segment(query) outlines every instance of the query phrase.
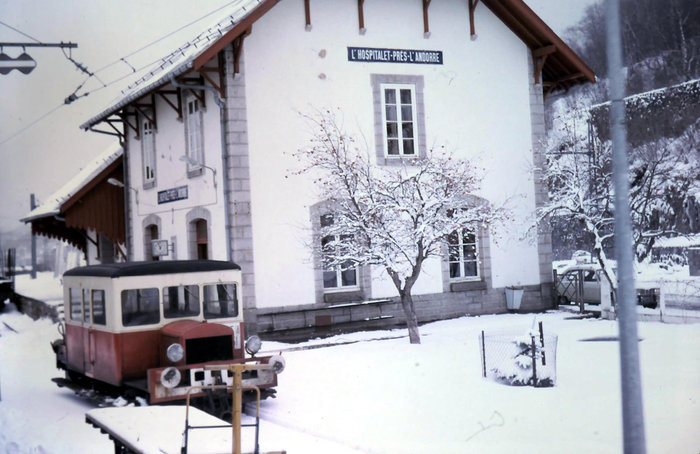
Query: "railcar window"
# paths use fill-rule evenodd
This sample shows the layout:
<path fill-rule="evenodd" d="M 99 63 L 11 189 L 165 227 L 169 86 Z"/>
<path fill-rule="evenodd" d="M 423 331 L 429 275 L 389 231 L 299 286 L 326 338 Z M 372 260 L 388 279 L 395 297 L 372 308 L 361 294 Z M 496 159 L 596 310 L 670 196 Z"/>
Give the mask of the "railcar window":
<path fill-rule="evenodd" d="M 121 294 L 122 308 L 122 322 L 124 326 L 137 326 L 141 325 L 154 324 L 160 322 L 159 305 L 159 292 L 157 288 L 147 288 L 143 289 L 135 289 L 123 290 Z"/>
<path fill-rule="evenodd" d="M 204 315 L 206 319 L 215 318 L 236 317 L 238 314 L 238 305 L 236 288 L 236 284 L 218 284 L 214 285 L 207 285 L 203 286 L 204 294 Z"/>
<path fill-rule="evenodd" d="M 163 288 L 163 313 L 165 318 L 173 318 L 197 316 L 200 312 L 199 286 L 195 285 L 186 285 L 184 286 L 175 286 Z"/>
<path fill-rule="evenodd" d="M 82 321 L 82 291 L 78 288 L 70 288 L 69 291 L 70 318 L 71 320 Z"/>
<path fill-rule="evenodd" d="M 90 294 L 89 290 L 84 288 L 82 291 L 83 309 L 83 320 L 86 324 L 90 322 Z"/>
<path fill-rule="evenodd" d="M 106 325 L 105 304 L 105 290 L 92 290 L 92 310 L 93 324 Z"/>

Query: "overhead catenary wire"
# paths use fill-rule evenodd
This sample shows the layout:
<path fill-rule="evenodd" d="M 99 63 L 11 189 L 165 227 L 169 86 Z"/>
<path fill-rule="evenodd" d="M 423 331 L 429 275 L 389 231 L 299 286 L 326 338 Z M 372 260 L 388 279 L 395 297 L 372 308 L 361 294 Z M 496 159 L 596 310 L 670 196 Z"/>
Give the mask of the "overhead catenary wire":
<path fill-rule="evenodd" d="M 111 67 L 120 63 L 126 64 L 132 71 L 132 73 L 118 78 L 106 83 L 102 82 L 103 86 L 90 91 L 76 97 L 78 98 L 83 97 L 107 87 L 147 68 L 161 61 L 164 61 L 172 57 L 179 49 L 173 52 L 166 57 L 158 59 L 137 69 L 132 64 L 127 61 L 127 59 L 147 49 L 172 36 L 189 27 L 226 8 L 235 3 L 241 0 L 233 0 L 193 20 L 133 51 L 128 54 L 117 59 L 95 70 L 81 85 L 82 87 L 91 76 L 97 78 L 96 74 L 101 72 Z M 76 94 L 80 87 L 73 92 Z"/>
<path fill-rule="evenodd" d="M 2 21 L 0 21 L 0 25 L 1 24 L 24 36 L 37 42 L 37 43 L 41 43 L 41 41 L 31 36 L 12 26 Z"/>
<path fill-rule="evenodd" d="M 104 89 L 133 75 L 149 68 L 159 63 L 165 65 L 168 59 L 172 58 L 177 52 L 181 52 L 181 47 L 164 58 L 159 58 L 138 68 L 134 68 L 126 59 L 141 52 L 208 17 L 241 0 L 233 0 L 185 24 L 155 40 L 108 64 L 99 68 L 86 77 L 70 95 L 65 98 L 64 102 L 58 105 L 20 129 L 5 138 L 0 138 L 0 146 L 3 145 L 34 126 L 61 108 L 81 98 Z M 129 66 L 132 72 L 107 82 L 100 79 L 96 74 L 114 65 L 122 62 Z M 78 93 L 87 82 L 93 77 L 103 85 L 96 88 L 78 95 Z M 0 20 L 0 24 L 38 43 L 43 42 Z M 66 56 L 78 69 L 82 71 L 81 64 Z"/>

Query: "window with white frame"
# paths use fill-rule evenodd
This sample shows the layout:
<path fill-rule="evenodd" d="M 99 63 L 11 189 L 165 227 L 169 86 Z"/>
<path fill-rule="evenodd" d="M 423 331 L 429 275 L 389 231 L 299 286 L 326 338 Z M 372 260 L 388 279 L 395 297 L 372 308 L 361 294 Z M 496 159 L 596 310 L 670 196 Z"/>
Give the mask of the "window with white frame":
<path fill-rule="evenodd" d="M 417 144 L 416 95 L 415 84 L 380 84 L 381 98 L 383 111 L 384 141 L 385 152 L 387 157 L 413 157 L 417 155 Z"/>
<path fill-rule="evenodd" d="M 448 247 L 448 258 L 449 276 L 450 280 L 476 280 L 480 279 L 477 235 L 472 229 L 464 228 L 453 232 L 447 237 Z"/>
<path fill-rule="evenodd" d="M 321 238 L 321 254 L 324 265 L 323 272 L 323 285 L 324 291 L 345 290 L 358 288 L 357 267 L 350 261 L 332 267 L 326 266 L 328 256 L 336 252 L 341 242 L 353 240 L 350 235 L 328 235 Z M 325 214 L 320 217 L 320 222 L 321 228 L 329 226 L 333 224 L 333 214 Z"/>
<path fill-rule="evenodd" d="M 203 148 L 202 114 L 199 99 L 191 94 L 185 98 L 186 110 L 186 128 L 187 142 L 188 172 L 201 170 L 202 164 L 204 163 Z"/>
<path fill-rule="evenodd" d="M 153 124 L 151 120 L 145 115 L 141 115 L 141 141 L 143 161 L 143 179 L 144 185 L 149 185 L 155 183 L 156 173 L 156 167 L 155 138 Z"/>

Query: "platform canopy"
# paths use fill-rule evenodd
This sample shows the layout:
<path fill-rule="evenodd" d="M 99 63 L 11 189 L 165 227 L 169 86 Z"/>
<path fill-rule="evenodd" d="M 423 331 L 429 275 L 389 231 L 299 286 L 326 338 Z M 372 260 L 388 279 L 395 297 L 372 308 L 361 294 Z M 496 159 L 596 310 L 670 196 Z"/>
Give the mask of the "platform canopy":
<path fill-rule="evenodd" d="M 113 146 L 102 153 L 62 187 L 19 221 L 32 224 L 32 233 L 62 240 L 76 247 L 86 253 L 88 241 L 96 242 L 96 238 L 90 238 L 86 232 L 91 231 L 108 238 L 116 245 L 125 244 L 124 189 L 119 184 L 123 179 L 123 149 L 118 146 Z"/>

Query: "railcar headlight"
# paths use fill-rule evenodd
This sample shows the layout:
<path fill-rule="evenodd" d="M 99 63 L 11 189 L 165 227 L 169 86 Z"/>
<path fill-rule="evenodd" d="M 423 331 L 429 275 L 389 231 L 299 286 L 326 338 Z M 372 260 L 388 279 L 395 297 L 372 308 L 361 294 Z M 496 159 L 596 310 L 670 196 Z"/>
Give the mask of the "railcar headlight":
<path fill-rule="evenodd" d="M 250 355 L 254 355 L 260 350 L 261 346 L 261 339 L 256 335 L 252 335 L 254 336 L 251 336 L 246 340 L 245 349 Z"/>
<path fill-rule="evenodd" d="M 272 370 L 276 373 L 278 374 L 282 373 L 285 368 L 286 362 L 284 358 L 280 355 L 275 355 L 270 358 L 268 364 L 272 366 Z"/>
<path fill-rule="evenodd" d="M 177 368 L 173 367 L 168 367 L 161 372 L 160 378 L 161 384 L 165 387 L 169 389 L 175 388 L 179 384 L 181 380 L 181 373 Z"/>
<path fill-rule="evenodd" d="M 184 356 L 184 350 L 182 346 L 178 343 L 173 343 L 168 347 L 166 351 L 166 355 L 169 360 L 174 363 L 179 362 Z"/>

